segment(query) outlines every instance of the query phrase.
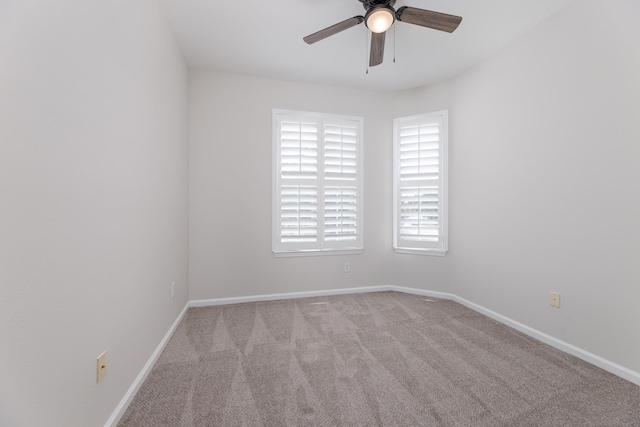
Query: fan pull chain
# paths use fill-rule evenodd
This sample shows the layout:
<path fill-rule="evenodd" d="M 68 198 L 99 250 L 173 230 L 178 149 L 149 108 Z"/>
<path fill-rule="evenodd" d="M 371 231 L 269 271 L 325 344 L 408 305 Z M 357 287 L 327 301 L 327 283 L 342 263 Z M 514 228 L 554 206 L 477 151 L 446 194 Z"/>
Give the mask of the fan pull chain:
<path fill-rule="evenodd" d="M 365 65 L 366 72 L 364 73 L 368 75 L 369 71 L 368 60 L 368 48 L 367 50 L 368 44 L 368 36 L 369 32 L 365 27 L 365 61 L 366 67 Z"/>
<path fill-rule="evenodd" d="M 394 27 L 394 33 L 393 37 L 394 41 L 394 50 L 393 63 L 397 62 L 396 61 L 396 27 L 394 24 L 393 29 Z"/>

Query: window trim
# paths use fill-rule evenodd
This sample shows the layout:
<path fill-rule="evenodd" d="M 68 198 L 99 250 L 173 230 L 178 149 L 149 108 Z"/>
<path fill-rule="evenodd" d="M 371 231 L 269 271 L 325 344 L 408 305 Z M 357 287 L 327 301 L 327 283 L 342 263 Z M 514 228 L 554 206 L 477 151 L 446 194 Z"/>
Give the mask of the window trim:
<path fill-rule="evenodd" d="M 436 256 L 445 256 L 448 251 L 448 155 L 448 109 L 434 112 L 404 117 L 395 118 L 393 122 L 393 248 L 396 253 L 407 254 L 414 254 Z M 402 122 L 409 121 L 432 118 L 433 117 L 440 117 L 442 121 L 441 142 L 439 150 L 440 169 L 439 172 L 440 180 L 439 217 L 442 234 L 442 243 L 440 248 L 423 248 L 417 247 L 399 246 L 399 211 L 399 195 L 400 185 L 399 168 L 400 164 L 399 147 L 400 142 L 398 137 L 399 127 Z"/>
<path fill-rule="evenodd" d="M 362 253 L 364 249 L 364 149 L 364 117 L 281 109 L 272 109 L 272 116 L 272 209 L 272 252 L 275 257 L 293 257 L 339 255 L 349 255 Z M 279 117 L 287 115 L 294 116 L 308 116 L 320 120 L 319 141 L 324 146 L 323 127 L 325 121 L 333 122 L 349 121 L 356 122 L 357 134 L 356 178 L 354 184 L 357 189 L 356 201 L 357 205 L 356 216 L 356 239 L 353 246 L 346 246 L 315 248 L 294 249 L 282 248 L 279 238 L 280 216 L 280 181 L 279 164 L 280 158 Z M 320 173 L 315 182 L 318 186 L 318 194 L 323 196 L 319 199 L 320 210 L 322 213 L 324 206 L 324 176 Z M 319 234 L 319 238 L 324 235 L 324 217 L 318 217 L 318 224 L 323 230 Z M 318 151 L 318 160 L 320 164 L 323 160 L 323 156 L 320 145 Z M 323 241 L 320 245 L 327 245 Z"/>

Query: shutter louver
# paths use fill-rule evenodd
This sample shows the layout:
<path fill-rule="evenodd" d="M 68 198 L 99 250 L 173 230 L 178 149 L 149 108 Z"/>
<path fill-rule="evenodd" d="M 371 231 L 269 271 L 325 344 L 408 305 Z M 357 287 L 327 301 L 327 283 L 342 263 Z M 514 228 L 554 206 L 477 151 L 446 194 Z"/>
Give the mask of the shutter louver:
<path fill-rule="evenodd" d="M 283 186 L 281 190 L 281 210 L 280 227 L 281 240 L 288 243 L 295 242 L 316 242 L 318 237 L 317 200 L 317 187 L 311 186 Z"/>
<path fill-rule="evenodd" d="M 438 187 L 405 187 L 400 189 L 400 239 L 410 241 L 437 242 L 439 238 Z"/>
<path fill-rule="evenodd" d="M 324 198 L 324 241 L 355 241 L 357 236 L 357 191 L 356 187 L 325 187 Z"/>
<path fill-rule="evenodd" d="M 316 179 L 318 169 L 317 154 L 318 144 L 318 125 L 315 123 L 310 123 L 287 121 L 282 121 L 281 126 L 281 178 Z"/>
<path fill-rule="evenodd" d="M 438 179 L 439 175 L 439 127 L 437 123 L 427 125 L 402 127 L 400 131 L 400 177 L 402 181 L 429 179 Z"/>
<path fill-rule="evenodd" d="M 334 124 L 327 124 L 324 128 L 324 177 L 327 179 L 346 179 L 355 180 L 357 171 L 356 163 L 357 153 L 357 128 L 353 126 Z"/>

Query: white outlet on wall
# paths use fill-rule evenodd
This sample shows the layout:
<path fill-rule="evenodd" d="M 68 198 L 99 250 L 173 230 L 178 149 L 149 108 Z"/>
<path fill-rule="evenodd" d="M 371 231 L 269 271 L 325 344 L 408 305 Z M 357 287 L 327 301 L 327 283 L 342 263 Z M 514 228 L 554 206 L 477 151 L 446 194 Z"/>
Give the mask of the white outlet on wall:
<path fill-rule="evenodd" d="M 343 271 L 346 273 L 349 273 L 351 270 L 351 266 L 349 262 L 345 262 L 343 267 Z"/>
<path fill-rule="evenodd" d="M 560 294 L 552 291 L 551 293 L 550 291 L 550 305 L 555 307 L 560 308 Z"/>
<path fill-rule="evenodd" d="M 97 359 L 97 374 L 96 383 L 99 383 L 102 379 L 106 373 L 106 352 L 105 350 Z"/>
<path fill-rule="evenodd" d="M 171 298 L 173 299 L 175 295 L 175 282 L 172 282 L 170 288 L 171 294 Z"/>

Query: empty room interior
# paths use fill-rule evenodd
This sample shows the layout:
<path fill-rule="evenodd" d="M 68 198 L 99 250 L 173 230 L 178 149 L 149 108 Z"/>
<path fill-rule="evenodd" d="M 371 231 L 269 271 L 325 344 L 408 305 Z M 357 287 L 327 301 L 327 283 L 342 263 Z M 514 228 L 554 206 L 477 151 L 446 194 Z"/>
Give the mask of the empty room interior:
<path fill-rule="evenodd" d="M 490 2 L 459 0 L 202 1 L 198 0 L 0 0 L 0 426 L 233 425 L 588 425 L 640 425 L 640 3 L 635 0 L 498 0 Z M 404 163 L 413 122 L 438 128 L 432 176 Z M 453 32 L 422 20 L 427 10 L 463 18 Z M 315 145 L 307 152 L 299 135 L 296 167 L 286 153 L 293 124 Z M 391 11 L 391 28 L 377 34 L 368 18 L 380 10 Z M 344 161 L 334 174 L 329 156 L 334 152 Z M 310 203 L 314 222 L 300 217 Z M 299 213 L 295 227 L 287 216 L 290 208 Z M 335 128 L 343 144 L 334 151 Z M 320 40 L 305 38 L 324 28 Z"/>

